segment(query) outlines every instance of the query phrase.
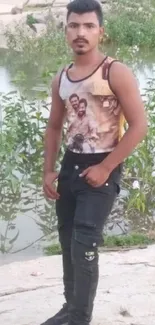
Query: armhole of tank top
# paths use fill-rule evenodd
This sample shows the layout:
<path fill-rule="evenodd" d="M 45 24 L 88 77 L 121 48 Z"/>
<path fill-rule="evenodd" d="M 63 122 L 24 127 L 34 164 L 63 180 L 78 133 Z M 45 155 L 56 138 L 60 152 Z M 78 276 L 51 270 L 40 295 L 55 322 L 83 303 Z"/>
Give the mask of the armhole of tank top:
<path fill-rule="evenodd" d="M 105 66 L 105 70 L 104 75 L 105 79 L 108 81 L 109 87 L 113 94 L 116 96 L 115 91 L 114 92 L 113 88 L 111 84 L 110 77 L 110 69 L 113 64 L 113 63 L 117 62 L 121 62 L 119 60 L 115 59 L 109 64 L 107 62 L 107 66 Z"/>
<path fill-rule="evenodd" d="M 63 68 L 60 73 L 59 78 L 59 80 L 58 87 L 60 91 L 61 82 L 63 73 L 65 70 L 65 68 Z"/>
<path fill-rule="evenodd" d="M 107 79 L 109 86 L 109 87 L 116 98 L 117 98 L 117 96 L 114 90 L 113 89 L 112 85 L 111 84 L 109 75 L 110 73 L 110 69 L 113 63 L 116 62 L 121 62 L 119 60 L 115 59 L 109 64 L 107 71 Z M 120 121 L 120 126 L 122 124 L 123 125 L 125 120 L 124 115 L 125 114 L 121 114 Z M 119 127 L 119 132 L 121 132 L 121 130 Z M 123 137 L 121 135 L 118 137 Z M 123 119 L 123 123 L 122 121 Z"/>
<path fill-rule="evenodd" d="M 68 66 L 63 68 L 60 73 L 59 78 L 59 84 L 58 82 L 59 89 L 60 91 L 61 82 L 63 73 L 66 71 L 67 73 L 67 70 L 73 65 L 71 64 L 69 65 Z"/>

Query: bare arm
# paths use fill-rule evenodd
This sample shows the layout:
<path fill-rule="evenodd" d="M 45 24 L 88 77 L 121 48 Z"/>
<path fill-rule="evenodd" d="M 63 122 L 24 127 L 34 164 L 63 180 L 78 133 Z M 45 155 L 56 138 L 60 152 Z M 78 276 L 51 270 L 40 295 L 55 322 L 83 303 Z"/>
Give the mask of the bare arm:
<path fill-rule="evenodd" d="M 59 75 L 61 74 L 57 74 L 52 83 L 52 105 L 50 114 L 45 134 L 45 142 L 44 146 L 45 150 L 44 171 L 44 175 L 45 175 L 49 173 L 54 172 L 56 160 L 60 147 L 62 132 L 63 125 L 65 114 L 65 108 L 64 104 L 59 95 Z"/>
<path fill-rule="evenodd" d="M 147 121 L 143 104 L 139 89 L 138 88 L 137 82 L 132 72 L 126 66 L 118 62 L 113 64 L 110 70 L 109 76 L 112 88 L 116 95 L 120 103 L 125 117 L 128 124 L 128 129 L 121 140 L 112 153 L 109 154 L 107 158 L 103 162 L 103 166 L 107 168 L 111 172 L 116 166 L 122 162 L 131 154 L 138 144 L 142 141 L 145 136 L 147 132 Z"/>

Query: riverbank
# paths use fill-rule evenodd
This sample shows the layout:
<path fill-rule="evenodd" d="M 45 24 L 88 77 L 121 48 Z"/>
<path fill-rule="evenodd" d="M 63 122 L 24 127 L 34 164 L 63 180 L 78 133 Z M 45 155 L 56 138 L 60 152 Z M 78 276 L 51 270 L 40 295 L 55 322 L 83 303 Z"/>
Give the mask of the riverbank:
<path fill-rule="evenodd" d="M 7 48 L 7 40 L 5 36 L 6 31 L 8 30 L 15 35 L 17 28 L 23 28 L 29 35 L 34 37 L 44 35 L 46 32 L 47 23 L 53 21 L 55 25 L 59 28 L 65 26 L 66 14 L 66 6 L 70 0 L 32 0 L 26 1 L 22 0 L 0 0 L 0 48 Z M 33 16 L 34 21 L 36 19 L 37 23 L 33 22 L 33 29 L 27 23 L 27 15 Z M 107 11 L 108 5 L 103 0 L 104 4 L 104 11 Z"/>
<path fill-rule="evenodd" d="M 5 32 L 9 29 L 13 34 L 16 32 L 17 26 L 24 28 L 26 32 L 28 32 L 30 36 L 36 36 L 33 31 L 26 23 L 27 15 L 34 15 L 38 18 L 44 21 L 41 23 L 37 24 L 37 36 L 39 36 L 46 32 L 46 17 L 49 13 L 49 7 L 52 11 L 52 15 L 57 16 L 57 20 L 60 25 L 64 19 L 65 15 L 65 7 L 68 1 L 67 0 L 45 1 L 47 0 L 37 1 L 29 1 L 28 6 L 22 7 L 26 1 L 16 0 L 0 0 L 0 48 L 7 49 L 7 40 L 5 36 Z M 15 10 L 16 14 L 12 14 Z"/>
<path fill-rule="evenodd" d="M 154 258 L 155 244 L 145 249 L 137 250 L 126 252 L 105 253 L 100 255 L 100 278 L 97 297 L 95 303 L 94 316 L 93 325 L 146 325 L 155 323 L 155 276 L 154 278 L 155 262 Z M 41 258 L 27 262 L 14 263 L 0 267 L 0 307 L 1 323 L 5 325 L 38 325 L 57 311 L 63 302 L 62 272 L 61 257 L 59 256 Z"/>

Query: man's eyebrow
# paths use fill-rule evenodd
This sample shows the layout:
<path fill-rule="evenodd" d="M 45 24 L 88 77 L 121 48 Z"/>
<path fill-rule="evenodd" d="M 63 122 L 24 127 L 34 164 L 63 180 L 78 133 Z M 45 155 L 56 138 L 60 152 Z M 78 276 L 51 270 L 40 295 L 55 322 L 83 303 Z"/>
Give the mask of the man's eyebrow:
<path fill-rule="evenodd" d="M 91 22 L 79 23 L 73 21 L 72 23 L 72 21 L 67 24 L 69 25 L 73 25 L 77 26 L 81 25 L 88 26 L 96 26 L 96 24 Z"/>

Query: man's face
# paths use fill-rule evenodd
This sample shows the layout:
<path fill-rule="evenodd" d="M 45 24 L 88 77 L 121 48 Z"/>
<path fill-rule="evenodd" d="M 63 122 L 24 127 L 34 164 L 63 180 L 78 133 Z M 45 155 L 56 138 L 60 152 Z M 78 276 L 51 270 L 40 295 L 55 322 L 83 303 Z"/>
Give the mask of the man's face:
<path fill-rule="evenodd" d="M 77 96 L 73 97 L 70 99 L 70 102 L 74 110 L 77 111 L 77 110 L 79 106 L 79 100 Z"/>
<path fill-rule="evenodd" d="M 104 29 L 99 26 L 99 22 L 97 16 L 95 12 L 89 12 L 91 13 L 87 13 L 81 14 L 71 13 L 68 19 L 66 30 L 66 35 L 68 43 L 76 54 L 81 55 L 82 55 L 88 52 L 97 47 L 98 47 L 100 37 L 103 35 L 103 30 Z"/>
<path fill-rule="evenodd" d="M 85 116 L 86 112 L 86 107 L 84 103 L 80 103 L 79 105 L 78 116 L 81 117 Z"/>

